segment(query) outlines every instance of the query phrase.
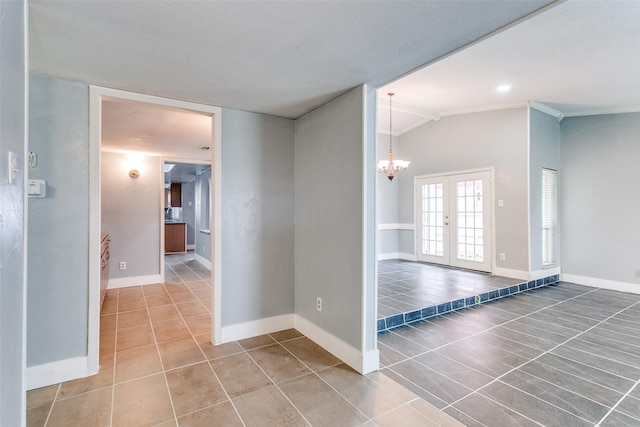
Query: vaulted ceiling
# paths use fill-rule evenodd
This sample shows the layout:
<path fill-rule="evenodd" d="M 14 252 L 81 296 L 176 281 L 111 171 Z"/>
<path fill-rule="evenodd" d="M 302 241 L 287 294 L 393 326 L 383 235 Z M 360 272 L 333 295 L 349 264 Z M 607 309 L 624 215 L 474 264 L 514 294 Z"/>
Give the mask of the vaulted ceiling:
<path fill-rule="evenodd" d="M 379 130 L 388 129 L 387 91 L 394 91 L 394 133 L 401 133 L 421 123 L 445 115 L 540 102 L 559 114 L 569 115 L 640 110 L 640 2 L 636 1 L 385 1 L 275 1 L 256 2 L 234 1 L 105 1 L 31 0 L 29 4 L 30 22 L 30 69 L 35 73 L 97 85 L 296 119 L 363 82 L 380 89 Z M 132 118 L 128 144 L 135 146 L 145 137 L 139 129 L 169 135 L 170 130 L 146 125 L 142 116 L 113 111 L 124 131 L 127 117 Z M 497 85 L 511 85 L 510 92 L 496 93 Z"/>

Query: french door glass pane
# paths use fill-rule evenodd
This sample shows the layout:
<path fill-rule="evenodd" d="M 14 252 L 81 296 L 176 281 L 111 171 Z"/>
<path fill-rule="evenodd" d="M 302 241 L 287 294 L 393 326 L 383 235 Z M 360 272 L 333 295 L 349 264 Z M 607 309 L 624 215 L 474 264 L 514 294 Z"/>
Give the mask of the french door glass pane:
<path fill-rule="evenodd" d="M 458 238 L 457 247 L 457 257 L 461 260 L 483 262 L 484 255 L 483 244 L 483 188 L 481 178 L 476 180 L 460 181 L 456 185 L 457 192 L 456 196 L 457 204 L 456 210 L 458 222 L 457 225 L 457 234 Z"/>
<path fill-rule="evenodd" d="M 444 218 L 443 201 L 443 183 L 436 183 L 434 184 L 424 184 L 421 191 L 422 199 L 421 203 L 422 209 L 423 226 L 421 250 L 423 255 L 430 255 L 443 256 L 443 237 Z"/>

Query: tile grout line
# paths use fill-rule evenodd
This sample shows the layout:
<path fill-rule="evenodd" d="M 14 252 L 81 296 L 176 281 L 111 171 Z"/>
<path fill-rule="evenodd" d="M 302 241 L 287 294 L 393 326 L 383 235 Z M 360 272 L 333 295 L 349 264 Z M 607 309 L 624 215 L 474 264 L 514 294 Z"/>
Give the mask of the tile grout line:
<path fill-rule="evenodd" d="M 204 362 L 206 362 L 225 395 L 243 426 L 246 427 L 246 424 L 242 418 L 235 404 L 231 398 L 212 365 L 211 362 L 196 339 L 177 306 L 170 293 L 167 290 L 175 308 L 182 320 L 201 353 L 204 357 Z M 193 293 L 181 276 L 174 271 L 174 273 L 182 280 L 184 285 Z M 186 366 L 192 366 L 203 362 L 195 362 L 192 364 L 179 367 L 174 369 L 184 368 Z M 195 412 L 217 405 L 211 405 L 205 408 L 201 408 L 191 413 Z M 179 426 L 177 415 L 175 421 Z M 219 402 L 220 405 L 225 402 Z"/>
<path fill-rule="evenodd" d="M 562 301 L 558 301 L 546 307 L 541 308 L 531 312 L 525 315 L 518 315 L 516 318 L 508 320 L 500 324 L 492 326 L 489 328 L 460 339 L 454 341 L 435 348 L 406 359 L 400 362 L 397 362 L 391 365 L 387 366 L 391 371 L 403 378 L 415 386 L 427 392 L 429 390 L 425 390 L 417 384 L 400 374 L 394 371 L 392 368 L 397 365 L 406 361 L 411 360 L 420 365 L 424 366 L 428 369 L 434 372 L 434 370 L 414 359 L 421 356 L 426 354 L 440 349 L 452 344 L 454 344 L 469 338 L 474 337 L 478 335 L 486 332 L 508 323 L 514 321 L 521 319 L 530 315 L 549 308 L 574 299 L 579 297 L 596 291 L 598 289 L 594 289 L 574 296 L 568 299 Z M 502 377 L 524 365 L 523 364 L 504 373 L 483 386 L 477 389 L 457 400 L 452 403 L 446 405 L 442 410 L 452 407 L 456 403 L 484 388 L 493 383 L 497 381 Z M 445 355 L 442 356 L 455 362 L 460 363 L 465 366 L 472 370 L 477 371 L 474 367 L 470 367 L 465 364 L 454 360 Z M 455 380 L 439 372 L 435 371 L 436 372 L 444 376 L 454 382 L 468 389 L 470 388 L 467 387 Z M 532 359 L 524 364 L 528 363 L 531 361 L 536 359 L 546 353 L 542 353 L 542 354 L 533 359 Z M 414 341 L 410 340 L 410 341 L 422 346 Z M 517 314 L 516 312 L 511 314 Z M 508 408 L 512 410 L 514 409 Z M 523 414 L 519 414 L 523 416 Z"/>
<path fill-rule="evenodd" d="M 155 344 L 157 355 L 159 359 L 161 368 L 171 407 L 174 421 L 178 424 L 177 416 L 174 405 L 170 387 L 169 386 L 166 371 L 162 357 L 160 353 L 159 344 L 157 340 L 155 330 L 151 317 L 148 304 L 144 295 L 144 291 L 142 291 L 143 297 L 144 302 L 152 332 L 153 338 Z M 175 307 L 175 303 L 169 293 L 169 296 Z M 168 292 L 164 283 L 163 284 L 162 284 L 165 289 L 165 292 Z M 115 384 L 114 387 L 115 390 Z"/>
<path fill-rule="evenodd" d="M 256 361 L 249 352 L 249 351 L 243 348 L 244 352 L 263 373 L 271 382 L 278 390 L 282 395 L 292 406 L 301 417 L 306 422 L 311 426 L 312 424 L 305 416 L 300 410 L 290 399 L 279 386 Z M 274 340 L 276 344 L 291 354 L 280 342 Z M 297 377 L 291 378 L 286 381 L 291 381 L 310 374 L 305 374 Z M 316 373 L 308 367 L 308 366 L 298 359 L 299 362 L 301 363 L 311 371 L 310 373 Z M 264 347 L 259 347 L 251 350 L 255 350 Z M 273 339 L 269 333 L 268 335 Z M 291 355 L 295 358 L 295 355 Z"/>
<path fill-rule="evenodd" d="M 606 319 L 605 319 L 583 331 L 579 333 L 575 336 L 560 343 L 548 350 L 520 365 L 511 369 L 483 386 L 482 386 L 475 390 L 471 393 L 463 397 L 448 405 L 442 409 L 446 409 L 450 407 L 454 407 L 454 405 L 472 394 L 477 393 L 481 390 L 496 382 L 500 381 L 500 379 L 514 371 L 531 362 L 535 361 L 541 357 L 552 352 L 554 350 L 576 338 L 588 332 L 602 323 L 629 308 L 627 307 L 613 314 Z M 564 409 L 559 407 L 536 396 L 530 394 L 523 390 L 516 388 L 518 390 L 526 394 L 534 397 L 558 409 L 584 420 L 583 418 L 569 412 Z M 599 290 L 597 287 L 596 289 L 560 302 L 558 304 L 575 299 L 581 296 L 586 295 Z M 536 313 L 541 310 L 537 310 L 529 314 Z M 493 401 L 493 399 L 484 395 L 481 395 L 488 398 Z M 516 412 L 513 408 L 508 408 L 513 411 Z M 507 385 L 511 387 L 510 385 L 505 383 Z M 551 306 L 558 305 L 555 304 Z M 516 318 L 512 320 L 517 320 Z M 525 416 L 522 413 L 521 415 Z M 634 305 L 636 304 L 632 304 L 632 306 Z M 576 394 L 578 393 L 573 393 Z M 585 396 L 580 396 L 583 397 Z M 500 402 L 495 402 L 498 403 Z M 505 405 L 500 405 L 503 406 Z"/>
<path fill-rule="evenodd" d="M 116 364 L 117 350 L 118 328 L 119 318 L 120 314 L 119 310 L 120 298 L 120 290 L 116 289 L 116 301 L 115 322 L 114 333 L 113 356 L 113 368 L 112 381 L 111 406 L 109 422 L 109 426 L 113 426 L 113 420 L 115 401 L 115 386 Z"/>
<path fill-rule="evenodd" d="M 513 321 L 519 320 L 532 314 L 536 313 L 578 297 L 596 291 L 592 290 L 563 301 L 559 301 L 546 307 L 535 310 L 525 315 L 517 315 L 517 317 L 498 324 L 481 331 L 474 333 L 470 335 L 447 343 L 418 354 L 414 356 L 405 355 L 407 359 L 391 364 L 385 367 L 390 368 L 407 360 L 412 360 L 425 354 L 439 350 L 445 347 L 462 341 L 469 338 L 475 337 L 483 333 L 490 331 Z M 416 344 L 421 347 L 425 347 L 420 344 L 412 340 L 408 340 Z M 403 338 L 405 338 L 391 330 L 387 330 Z M 401 325 L 410 327 L 416 328 L 410 325 Z M 426 318 L 425 321 L 430 322 Z M 516 312 L 511 314 L 517 314 Z M 401 354 L 405 354 L 400 352 Z"/>
<path fill-rule="evenodd" d="M 614 412 L 615 410 L 625 398 L 627 398 L 632 391 L 640 384 L 640 380 L 637 380 L 633 386 L 620 398 L 598 422 L 595 426 L 595 427 L 599 427 L 603 421 L 604 421 L 608 418 L 610 414 Z M 640 418 L 623 413 L 623 414 L 628 416 L 632 418 L 640 420 Z"/>
<path fill-rule="evenodd" d="M 62 386 L 62 383 L 58 383 L 58 387 L 56 391 L 56 393 L 49 409 L 47 416 L 43 425 L 43 427 L 46 427 L 49 420 L 53 411 L 53 408 L 57 400 L 60 390 Z"/>
<path fill-rule="evenodd" d="M 615 410 L 622 402 L 626 398 L 630 395 L 630 394 L 640 383 L 640 379 L 635 382 L 635 383 L 609 410 L 598 422 L 595 427 L 599 427 L 603 421 L 605 421 Z M 635 306 L 640 306 L 640 302 L 636 302 L 621 311 L 625 311 Z M 636 418 L 635 416 L 631 418 Z"/>

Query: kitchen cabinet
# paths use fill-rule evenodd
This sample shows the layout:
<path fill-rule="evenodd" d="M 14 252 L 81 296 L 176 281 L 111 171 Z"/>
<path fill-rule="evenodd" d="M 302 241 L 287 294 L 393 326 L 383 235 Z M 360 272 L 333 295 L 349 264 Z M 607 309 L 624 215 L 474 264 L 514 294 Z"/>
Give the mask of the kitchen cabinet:
<path fill-rule="evenodd" d="M 186 223 L 182 222 L 177 223 L 165 223 L 165 253 L 186 252 Z"/>
<path fill-rule="evenodd" d="M 100 308 L 101 308 L 105 298 L 108 283 L 108 279 L 109 249 L 109 243 L 110 241 L 108 233 L 103 232 L 101 240 L 101 254 L 100 261 L 101 265 L 100 280 Z"/>
<path fill-rule="evenodd" d="M 172 183 L 171 186 L 171 190 L 170 188 L 171 194 L 170 201 L 171 207 L 182 207 L 182 196 L 181 192 L 182 188 L 181 189 L 182 185 L 178 183 Z"/>

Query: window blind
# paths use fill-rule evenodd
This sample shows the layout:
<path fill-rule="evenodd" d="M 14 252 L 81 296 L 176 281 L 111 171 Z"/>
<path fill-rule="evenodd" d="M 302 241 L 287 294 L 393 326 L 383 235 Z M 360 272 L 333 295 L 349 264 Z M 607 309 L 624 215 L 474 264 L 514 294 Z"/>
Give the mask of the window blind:
<path fill-rule="evenodd" d="M 543 168 L 542 173 L 542 266 L 548 266 L 556 264 L 557 260 L 557 171 L 551 169 Z"/>

